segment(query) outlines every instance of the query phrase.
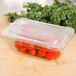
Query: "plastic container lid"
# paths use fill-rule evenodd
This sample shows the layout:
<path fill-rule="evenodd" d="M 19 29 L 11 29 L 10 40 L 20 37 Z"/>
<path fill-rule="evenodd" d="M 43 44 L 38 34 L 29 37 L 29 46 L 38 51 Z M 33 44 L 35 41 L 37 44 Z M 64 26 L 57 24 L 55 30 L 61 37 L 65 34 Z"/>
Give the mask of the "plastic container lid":
<path fill-rule="evenodd" d="M 19 19 L 18 19 L 14 22 L 9 25 L 11 26 L 8 26 L 3 32 L 2 30 L 2 35 L 9 38 L 16 40 L 22 40 L 24 42 L 28 41 L 32 43 L 35 43 L 36 45 L 43 46 L 50 48 L 55 48 L 60 49 L 64 48 L 64 47 L 67 43 L 72 37 L 74 34 L 74 29 L 70 27 L 65 27 L 52 24 L 45 23 L 32 20 L 21 18 Z"/>

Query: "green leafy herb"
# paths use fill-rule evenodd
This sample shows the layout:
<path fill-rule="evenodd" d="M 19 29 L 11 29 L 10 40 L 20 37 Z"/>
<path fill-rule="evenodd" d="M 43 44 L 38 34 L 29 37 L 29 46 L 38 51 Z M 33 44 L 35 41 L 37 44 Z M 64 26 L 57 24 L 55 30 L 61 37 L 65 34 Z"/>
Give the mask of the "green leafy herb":
<path fill-rule="evenodd" d="M 40 4 L 34 3 L 30 3 L 26 2 L 28 3 L 24 2 L 23 5 L 24 10 L 21 11 L 21 15 L 19 15 L 16 13 L 9 13 L 7 14 L 8 18 L 9 21 L 12 22 L 18 18 L 22 17 L 31 19 L 44 22 L 48 23 L 55 24 L 63 26 L 70 26 L 74 28 L 76 32 L 76 5 L 75 5 L 70 1 L 72 0 L 66 0 L 66 2 L 62 3 L 58 0 L 54 0 L 54 4 L 51 6 L 45 5 L 43 8 Z M 25 10 L 26 8 L 26 12 Z"/>

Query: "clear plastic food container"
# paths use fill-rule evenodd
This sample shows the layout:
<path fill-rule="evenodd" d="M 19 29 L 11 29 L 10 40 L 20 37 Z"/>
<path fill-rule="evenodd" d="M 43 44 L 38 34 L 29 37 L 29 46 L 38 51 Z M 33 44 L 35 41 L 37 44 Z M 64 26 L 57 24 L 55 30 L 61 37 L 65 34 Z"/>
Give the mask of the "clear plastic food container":
<path fill-rule="evenodd" d="M 74 34 L 74 29 L 70 27 L 64 27 L 56 25 L 45 23 L 32 20 L 21 18 L 19 19 L 18 19 L 14 22 L 9 25 L 6 29 L 2 31 L 2 35 L 8 38 L 10 38 L 14 40 L 14 44 L 16 48 L 20 51 L 24 53 L 26 53 L 33 56 L 36 56 L 47 59 L 48 60 L 50 60 L 58 58 L 61 54 L 61 49 L 63 49 L 66 45 L 70 39 L 71 39 Z"/>

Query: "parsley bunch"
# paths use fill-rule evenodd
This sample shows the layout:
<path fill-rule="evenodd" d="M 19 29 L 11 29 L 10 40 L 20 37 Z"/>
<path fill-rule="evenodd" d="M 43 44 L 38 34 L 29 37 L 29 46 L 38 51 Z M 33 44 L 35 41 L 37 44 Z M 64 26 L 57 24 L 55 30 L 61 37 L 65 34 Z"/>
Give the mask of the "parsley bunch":
<path fill-rule="evenodd" d="M 76 5 L 75 5 L 70 1 L 72 0 L 66 0 L 66 2 L 62 3 L 58 0 L 54 0 L 54 4 L 51 6 L 45 5 L 43 8 L 40 4 L 34 3 L 28 3 L 24 2 L 23 5 L 24 10 L 22 10 L 20 15 L 19 15 L 16 13 L 9 13 L 7 14 L 8 18 L 9 21 L 12 22 L 18 18 L 22 17 L 27 18 L 34 20 L 40 21 L 48 23 L 55 24 L 63 26 L 70 26 L 74 28 L 76 32 Z M 25 10 L 26 8 L 26 12 Z"/>

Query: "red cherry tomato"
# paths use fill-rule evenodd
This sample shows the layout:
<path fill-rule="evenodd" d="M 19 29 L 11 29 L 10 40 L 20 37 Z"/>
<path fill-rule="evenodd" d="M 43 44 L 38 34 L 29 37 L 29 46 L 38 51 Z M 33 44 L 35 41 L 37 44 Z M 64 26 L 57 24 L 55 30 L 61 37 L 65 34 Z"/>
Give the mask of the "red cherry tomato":
<path fill-rule="evenodd" d="M 40 49 L 44 51 L 49 51 L 47 52 L 55 51 L 51 48 L 42 47 L 36 46 L 37 49 Z"/>
<path fill-rule="evenodd" d="M 15 41 L 15 43 L 20 44 L 21 44 L 23 43 L 19 41 Z"/>
<path fill-rule="evenodd" d="M 18 48 L 22 47 L 22 44 L 16 43 L 14 43 L 15 47 Z"/>
<path fill-rule="evenodd" d="M 46 59 L 48 60 L 52 60 L 54 57 L 54 52 L 48 52 L 46 55 Z"/>
<path fill-rule="evenodd" d="M 23 46 L 28 49 L 34 48 L 35 47 L 34 44 L 28 43 L 23 43 Z"/>
<path fill-rule="evenodd" d="M 57 58 L 61 55 L 60 51 L 56 51 L 55 53 L 54 51 L 54 57 Z"/>
<path fill-rule="evenodd" d="M 26 49 L 22 47 L 18 49 L 21 51 L 19 52 L 25 53 L 26 51 Z"/>
<path fill-rule="evenodd" d="M 46 51 L 50 52 L 55 51 L 53 49 L 49 48 L 44 48 L 42 47 L 40 48 Z"/>
<path fill-rule="evenodd" d="M 46 51 L 40 50 L 38 50 L 38 56 L 42 57 L 46 56 Z"/>
<path fill-rule="evenodd" d="M 36 55 L 36 50 L 32 48 L 30 48 L 32 49 L 28 51 L 28 54 L 32 56 Z"/>

